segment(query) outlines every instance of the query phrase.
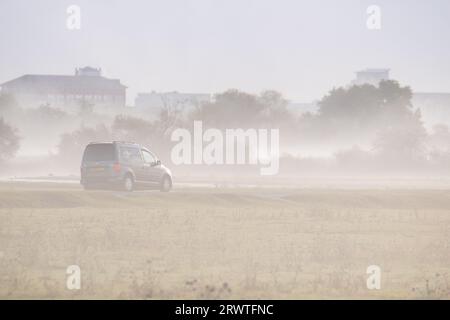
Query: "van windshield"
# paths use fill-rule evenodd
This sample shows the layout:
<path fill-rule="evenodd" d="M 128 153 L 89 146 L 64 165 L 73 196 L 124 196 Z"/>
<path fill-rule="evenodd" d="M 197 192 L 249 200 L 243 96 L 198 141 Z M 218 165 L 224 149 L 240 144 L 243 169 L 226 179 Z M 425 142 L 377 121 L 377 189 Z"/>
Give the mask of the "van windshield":
<path fill-rule="evenodd" d="M 83 161 L 112 161 L 116 160 L 115 148 L 113 144 L 91 144 L 93 145 L 88 145 L 85 150 L 83 158 Z"/>

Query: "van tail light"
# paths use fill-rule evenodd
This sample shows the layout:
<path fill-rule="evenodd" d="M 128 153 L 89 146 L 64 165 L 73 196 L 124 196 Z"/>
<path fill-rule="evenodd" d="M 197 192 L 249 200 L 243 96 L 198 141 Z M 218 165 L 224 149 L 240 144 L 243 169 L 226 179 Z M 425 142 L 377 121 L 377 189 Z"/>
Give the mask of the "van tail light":
<path fill-rule="evenodd" d="M 113 171 L 116 173 L 120 173 L 121 169 L 121 167 L 120 163 L 115 163 L 113 166 Z"/>

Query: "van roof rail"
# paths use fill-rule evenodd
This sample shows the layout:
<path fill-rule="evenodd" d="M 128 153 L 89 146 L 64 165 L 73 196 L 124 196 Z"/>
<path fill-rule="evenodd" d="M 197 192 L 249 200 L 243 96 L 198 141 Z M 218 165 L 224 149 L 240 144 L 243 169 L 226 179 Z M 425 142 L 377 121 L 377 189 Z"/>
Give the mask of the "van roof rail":
<path fill-rule="evenodd" d="M 113 143 L 117 143 L 132 144 L 138 144 L 136 142 L 124 141 L 117 140 L 113 141 Z"/>
<path fill-rule="evenodd" d="M 89 142 L 89 144 L 104 144 L 113 143 L 110 141 L 93 141 Z"/>
<path fill-rule="evenodd" d="M 92 141 L 88 143 L 91 144 L 99 144 L 104 143 L 102 144 L 115 143 L 132 144 L 138 144 L 134 142 L 125 141 L 121 141 L 115 140 L 113 141 Z"/>

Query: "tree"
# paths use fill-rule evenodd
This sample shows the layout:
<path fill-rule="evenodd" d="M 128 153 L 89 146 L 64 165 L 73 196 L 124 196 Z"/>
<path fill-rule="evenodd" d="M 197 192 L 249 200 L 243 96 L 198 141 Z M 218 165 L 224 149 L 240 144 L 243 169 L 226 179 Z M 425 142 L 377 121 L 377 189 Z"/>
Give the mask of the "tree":
<path fill-rule="evenodd" d="M 313 130 L 322 137 L 332 137 L 338 139 L 342 139 L 352 144 L 359 143 L 368 143 L 374 139 L 380 131 L 384 131 L 396 126 L 408 125 L 408 121 L 416 121 L 412 118 L 413 113 L 411 100 L 412 96 L 412 91 L 408 86 L 402 87 L 397 81 L 391 80 L 380 81 L 378 86 L 366 84 L 362 85 L 356 85 L 346 88 L 336 88 L 330 91 L 319 103 L 319 111 L 317 116 L 312 120 L 313 126 Z"/>
<path fill-rule="evenodd" d="M 83 127 L 70 133 L 66 133 L 62 135 L 60 141 L 58 145 L 58 155 L 63 161 L 66 164 L 70 167 L 75 165 L 79 165 L 81 161 L 82 156 L 85 146 L 91 142 L 96 141 L 107 141 L 111 140 L 111 135 L 110 131 L 105 125 L 100 125 L 94 128 L 81 126 Z"/>
<path fill-rule="evenodd" d="M 114 120 L 111 128 L 115 139 L 125 141 L 129 141 L 138 142 L 144 138 L 149 135 L 149 130 L 151 130 L 151 123 L 148 121 L 140 118 L 136 118 L 131 116 L 122 115 L 118 115 Z"/>
<path fill-rule="evenodd" d="M 94 104 L 90 103 L 90 102 L 83 99 L 82 100 L 78 100 L 79 110 L 78 115 L 83 118 L 88 117 L 92 115 L 94 111 Z"/>
<path fill-rule="evenodd" d="M 359 125 L 363 125 L 372 120 L 375 115 L 381 111 L 382 98 L 380 95 L 377 87 L 370 85 L 362 85 L 360 86 L 353 86 L 347 89 L 343 88 L 332 89 L 329 94 L 324 97 L 319 103 L 319 117 L 324 121 L 330 121 L 347 124 L 350 122 L 355 123 Z"/>
<path fill-rule="evenodd" d="M 412 113 L 411 105 L 412 92 L 409 87 L 401 87 L 397 81 L 391 80 L 385 80 L 380 82 L 378 87 L 368 84 L 352 86 L 348 88 L 342 88 L 334 89 L 319 102 L 319 117 L 324 121 L 334 123 L 344 128 L 351 128 L 360 129 L 374 126 L 379 128 L 379 126 L 384 124 L 388 126 L 396 122 L 399 117 L 403 117 Z"/>
<path fill-rule="evenodd" d="M 292 116 L 290 116 L 286 108 L 287 102 L 280 93 L 273 91 L 265 91 L 258 95 L 254 95 L 233 89 L 232 89 L 216 95 L 214 101 L 201 106 L 191 114 L 191 120 L 201 120 L 208 126 L 219 128 L 240 128 L 277 126 L 284 125 L 292 120 Z"/>
<path fill-rule="evenodd" d="M 429 144 L 431 148 L 437 150 L 446 152 L 450 152 L 450 129 L 448 125 L 444 124 L 438 124 L 434 126 L 433 125 L 432 132 L 429 137 Z"/>
<path fill-rule="evenodd" d="M 19 109 L 17 102 L 13 96 L 9 94 L 0 94 L 0 116 L 9 115 L 18 109 Z"/>
<path fill-rule="evenodd" d="M 163 108 L 159 119 L 152 122 L 138 118 L 120 115 L 115 118 L 111 128 L 114 139 L 121 140 L 125 140 L 142 144 L 151 148 L 163 160 L 169 159 L 170 149 L 170 135 L 172 131 L 176 126 L 178 119 L 175 111 L 174 113 L 166 112 Z"/>
<path fill-rule="evenodd" d="M 3 118 L 0 118 L 0 161 L 8 160 L 14 157 L 19 148 L 20 138 L 17 133 L 17 130 L 6 123 Z"/>
<path fill-rule="evenodd" d="M 389 163 L 394 164 L 406 165 L 406 162 L 420 162 L 426 160 L 426 144 L 427 134 L 421 120 L 421 116 L 419 111 L 411 114 L 405 115 L 401 121 L 395 125 L 390 126 L 380 131 L 374 143 L 374 150 L 376 154 L 382 157 L 384 162 L 388 165 Z"/>
<path fill-rule="evenodd" d="M 37 118 L 44 122 L 53 121 L 59 121 L 63 119 L 64 118 L 69 117 L 67 113 L 61 109 L 56 108 L 52 107 L 47 103 L 48 104 L 43 104 L 41 105 L 37 108 L 28 110 L 28 112 L 33 119 Z"/>

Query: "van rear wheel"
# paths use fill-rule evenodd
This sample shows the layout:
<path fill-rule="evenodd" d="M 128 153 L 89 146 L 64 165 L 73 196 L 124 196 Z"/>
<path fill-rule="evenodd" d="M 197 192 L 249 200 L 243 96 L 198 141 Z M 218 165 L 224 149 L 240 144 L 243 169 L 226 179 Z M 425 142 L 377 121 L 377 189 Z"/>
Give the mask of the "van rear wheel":
<path fill-rule="evenodd" d="M 133 191 L 134 187 L 134 181 L 132 177 L 128 174 L 129 175 L 126 175 L 123 181 L 123 187 L 124 191 L 130 192 Z"/>

